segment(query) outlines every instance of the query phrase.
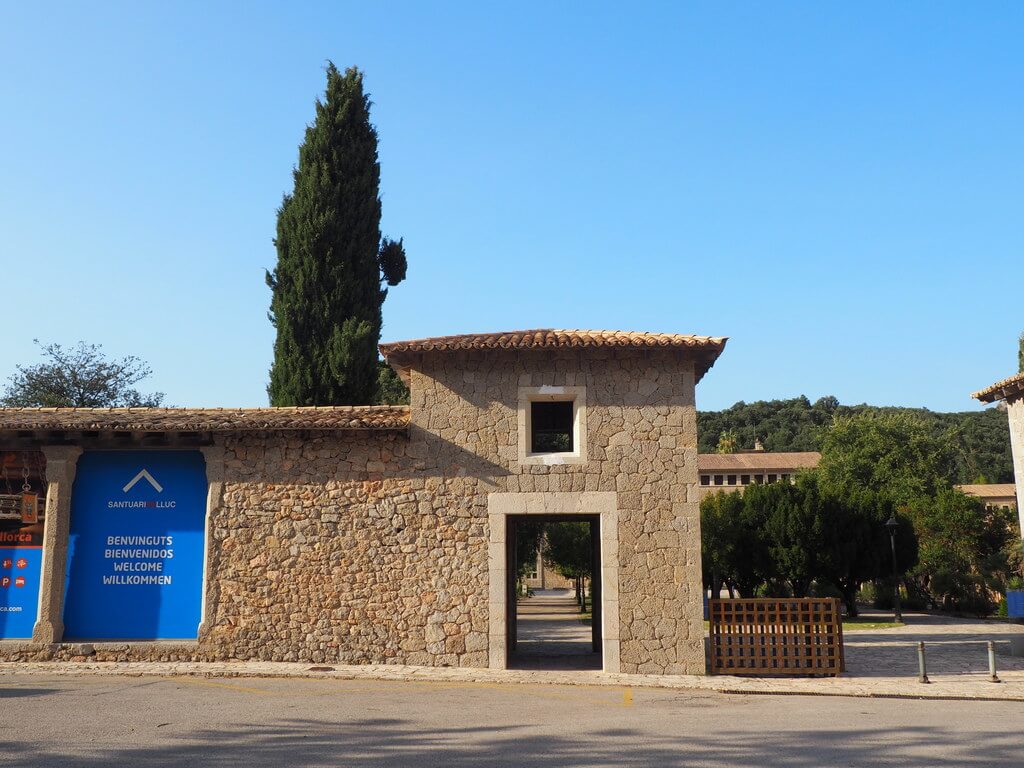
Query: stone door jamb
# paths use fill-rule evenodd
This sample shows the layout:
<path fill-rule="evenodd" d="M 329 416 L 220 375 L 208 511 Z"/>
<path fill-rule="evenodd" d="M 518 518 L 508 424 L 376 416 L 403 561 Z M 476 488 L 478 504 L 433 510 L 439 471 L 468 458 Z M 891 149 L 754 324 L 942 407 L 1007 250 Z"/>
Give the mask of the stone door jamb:
<path fill-rule="evenodd" d="M 506 518 L 510 515 L 596 515 L 599 519 L 601 562 L 602 668 L 606 672 L 620 672 L 618 552 L 618 521 L 617 494 L 613 492 L 537 492 L 533 493 L 488 493 L 489 542 L 488 546 L 489 590 L 489 629 L 488 638 L 489 668 L 504 670 L 507 666 L 507 596 Z"/>

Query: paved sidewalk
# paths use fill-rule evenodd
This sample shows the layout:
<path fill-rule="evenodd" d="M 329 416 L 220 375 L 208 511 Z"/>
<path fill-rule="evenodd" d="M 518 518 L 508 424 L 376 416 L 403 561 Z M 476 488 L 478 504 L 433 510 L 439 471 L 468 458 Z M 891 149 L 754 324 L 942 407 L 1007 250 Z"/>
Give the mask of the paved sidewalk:
<path fill-rule="evenodd" d="M 1024 625 L 978 619 L 965 619 L 940 615 L 913 613 L 904 616 L 905 626 L 878 630 L 847 631 L 844 636 L 847 673 L 858 678 L 917 678 L 918 670 L 916 647 L 919 641 L 925 642 L 927 667 L 930 678 L 954 678 L 988 672 L 987 642 L 995 641 L 998 676 L 1011 680 L 1024 673 L 1024 657 L 1010 657 L 1010 635 L 1024 636 Z M 892 615 L 868 610 L 863 615 L 864 619 L 890 620 Z"/>
<path fill-rule="evenodd" d="M 517 684 L 548 684 L 703 690 L 731 693 L 995 700 L 1024 702 L 1024 658 L 1008 657 L 1008 635 L 1024 631 L 1020 625 L 920 615 L 906 615 L 906 627 L 846 633 L 847 673 L 837 678 L 749 678 L 734 676 L 667 676 L 611 674 L 598 671 L 494 670 L 376 665 L 355 666 L 265 662 L 169 663 L 0 662 L 0 675 L 69 674 L 186 676 L 213 677 L 297 677 Z M 927 643 L 930 685 L 917 683 L 916 642 L 922 639 Z M 985 641 L 997 640 L 1000 683 L 988 682 Z"/>

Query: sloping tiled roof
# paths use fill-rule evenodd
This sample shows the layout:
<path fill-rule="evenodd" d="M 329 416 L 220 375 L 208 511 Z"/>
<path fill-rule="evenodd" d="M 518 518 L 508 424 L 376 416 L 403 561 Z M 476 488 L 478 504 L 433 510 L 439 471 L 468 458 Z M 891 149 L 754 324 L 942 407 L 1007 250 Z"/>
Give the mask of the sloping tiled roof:
<path fill-rule="evenodd" d="M 0 408 L 0 430 L 15 431 L 35 431 L 201 432 L 396 429 L 406 429 L 410 418 L 408 406 L 322 406 L 324 407 L 221 408 Z"/>
<path fill-rule="evenodd" d="M 1016 493 L 1016 486 L 1011 483 L 993 483 L 989 484 L 966 484 L 954 486 L 967 495 L 983 498 L 993 498 L 1014 497 Z"/>
<path fill-rule="evenodd" d="M 789 472 L 817 467 L 822 454 L 815 452 L 759 452 L 749 453 L 717 454 L 718 453 L 698 454 L 698 467 L 700 472 L 729 472 L 764 471 L 773 470 L 783 472 Z"/>
<path fill-rule="evenodd" d="M 1019 373 L 972 394 L 972 397 L 986 403 L 990 403 L 1000 400 L 1015 400 L 1024 396 L 1024 373 Z"/>
<path fill-rule="evenodd" d="M 571 330 L 535 329 L 529 330 L 434 337 L 381 344 L 379 348 L 383 356 L 400 371 L 407 369 L 409 356 L 424 353 L 470 350 L 536 350 L 566 348 L 599 348 L 674 349 L 692 352 L 697 360 L 697 381 L 711 367 L 724 348 L 728 338 L 677 334 L 597 330 Z"/>

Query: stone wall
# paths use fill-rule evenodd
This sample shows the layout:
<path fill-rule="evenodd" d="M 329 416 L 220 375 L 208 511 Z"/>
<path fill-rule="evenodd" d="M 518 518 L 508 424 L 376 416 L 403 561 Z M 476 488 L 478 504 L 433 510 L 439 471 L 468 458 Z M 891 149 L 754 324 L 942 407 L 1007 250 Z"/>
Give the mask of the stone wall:
<path fill-rule="evenodd" d="M 218 440 L 222 465 L 212 469 L 204 623 L 197 644 L 5 645 L 0 652 L 5 658 L 182 659 L 252 659 L 330 663 L 389 663 L 488 667 L 488 494 L 613 492 L 618 505 L 618 581 L 619 607 L 620 668 L 622 672 L 703 674 L 704 666 L 693 365 L 672 351 L 590 350 L 534 352 L 468 352 L 429 356 L 411 371 L 412 423 L 407 433 L 378 431 L 317 433 L 308 435 L 240 434 Z M 521 464 L 518 459 L 519 387 L 585 386 L 587 462 L 577 464 Z"/>
<path fill-rule="evenodd" d="M 408 433 L 350 433 L 316 438 L 236 437 L 226 441 L 223 498 L 213 517 L 209 624 L 202 642 L 212 656 L 350 663 L 395 663 L 486 667 L 488 622 L 487 493 L 616 491 L 619 511 L 621 669 L 625 672 L 700 673 L 704 671 L 693 366 L 669 354 L 591 351 L 558 353 L 461 353 L 432 357 L 411 372 L 412 424 Z M 517 460 L 519 386 L 586 386 L 588 459 L 586 464 L 520 465 Z"/>
<path fill-rule="evenodd" d="M 621 672 L 703 674 L 704 663 L 693 365 L 668 352 L 602 350 L 505 354 L 470 352 L 429 356 L 411 372 L 412 419 L 409 450 L 417 454 L 418 465 L 442 476 L 465 476 L 473 518 L 486 521 L 486 493 L 616 492 L 618 509 Z M 519 387 L 586 386 L 588 461 L 582 464 L 519 465 L 517 417 Z"/>
<path fill-rule="evenodd" d="M 471 666 L 486 666 L 486 552 L 484 523 L 473 517 L 466 480 L 411 471 L 408 436 L 397 433 L 349 433 L 312 439 L 239 437 L 226 441 L 223 498 L 213 518 L 209 628 L 203 643 L 234 657 L 294 661 Z"/>

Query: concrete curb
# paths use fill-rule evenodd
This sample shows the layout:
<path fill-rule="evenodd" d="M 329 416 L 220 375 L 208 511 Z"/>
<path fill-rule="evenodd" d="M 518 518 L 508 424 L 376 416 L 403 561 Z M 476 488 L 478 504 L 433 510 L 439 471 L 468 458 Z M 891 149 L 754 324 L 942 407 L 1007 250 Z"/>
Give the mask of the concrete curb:
<path fill-rule="evenodd" d="M 918 688 L 915 680 L 889 678 L 808 678 L 786 679 L 745 678 L 729 676 L 666 676 L 619 674 L 594 671 L 566 672 L 559 671 L 493 670 L 375 665 L 371 666 L 317 665 L 294 663 L 248 662 L 223 663 L 145 662 L 1 662 L 0 676 L 8 678 L 23 676 L 54 675 L 68 676 L 89 675 L 138 677 L 142 676 L 224 678 L 296 678 L 449 684 L 550 685 L 641 688 L 746 695 L 828 696 L 834 697 L 974 701 L 1024 702 L 1024 676 L 996 685 L 970 674 L 934 679 L 932 684 Z"/>

